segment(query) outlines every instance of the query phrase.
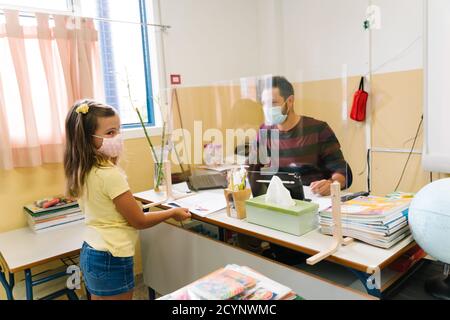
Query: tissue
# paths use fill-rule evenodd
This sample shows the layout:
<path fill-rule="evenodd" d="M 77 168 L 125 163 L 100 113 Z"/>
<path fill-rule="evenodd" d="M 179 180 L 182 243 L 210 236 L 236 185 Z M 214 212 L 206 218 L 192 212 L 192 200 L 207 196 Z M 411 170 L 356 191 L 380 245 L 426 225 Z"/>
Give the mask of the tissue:
<path fill-rule="evenodd" d="M 265 199 L 266 203 L 269 203 L 277 205 L 286 207 L 295 206 L 296 202 L 292 198 L 289 191 L 283 184 L 281 179 L 277 176 L 273 176 L 270 182 L 266 195 Z"/>

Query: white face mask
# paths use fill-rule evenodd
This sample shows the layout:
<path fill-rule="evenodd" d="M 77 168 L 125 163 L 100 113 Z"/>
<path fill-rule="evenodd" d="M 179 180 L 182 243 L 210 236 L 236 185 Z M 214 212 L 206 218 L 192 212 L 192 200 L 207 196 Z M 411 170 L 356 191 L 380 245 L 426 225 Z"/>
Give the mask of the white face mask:
<path fill-rule="evenodd" d="M 265 124 L 268 125 L 276 125 L 281 124 L 286 121 L 288 115 L 282 113 L 282 108 L 286 103 L 285 101 L 282 105 L 276 106 L 267 106 L 267 105 L 263 107 L 263 110 L 265 118 Z"/>
<path fill-rule="evenodd" d="M 117 135 L 111 138 L 101 137 L 102 136 L 92 135 L 95 137 L 103 139 L 103 140 L 101 147 L 97 150 L 100 152 L 105 155 L 110 157 L 113 158 L 120 156 L 123 151 L 123 141 L 121 135 L 122 134 L 117 134 Z"/>

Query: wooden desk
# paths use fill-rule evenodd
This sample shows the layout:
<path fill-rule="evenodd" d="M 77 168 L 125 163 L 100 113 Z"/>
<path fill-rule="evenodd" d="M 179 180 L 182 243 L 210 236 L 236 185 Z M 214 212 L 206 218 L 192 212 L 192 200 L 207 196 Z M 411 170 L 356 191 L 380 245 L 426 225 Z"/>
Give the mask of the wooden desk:
<path fill-rule="evenodd" d="M 26 294 L 27 300 L 33 300 L 33 284 L 31 268 L 51 261 L 68 257 L 78 254 L 82 246 L 85 227 L 84 223 L 62 227 L 61 229 L 52 230 L 41 233 L 35 233 L 28 228 L 23 228 L 0 234 L 0 263 L 1 261 L 0 279 L 6 291 L 8 299 L 13 299 L 14 273 L 25 272 Z M 6 280 L 6 273 L 9 273 L 9 281 Z"/>
<path fill-rule="evenodd" d="M 249 223 L 244 220 L 240 220 L 233 218 L 227 216 L 225 210 L 221 210 L 205 217 L 201 217 L 194 214 L 192 215 L 193 219 L 208 223 L 224 229 L 247 235 L 307 254 L 312 255 L 331 246 L 332 241 L 331 237 L 320 233 L 317 229 L 300 237 L 265 227 Z M 326 260 L 346 267 L 358 273 L 358 277 L 363 282 L 368 279 L 375 270 L 383 271 L 390 264 L 416 244 L 410 236 L 388 250 L 372 246 L 359 241 L 355 241 L 351 244 L 342 248 Z M 376 290 L 368 291 L 373 295 L 378 296 L 398 279 L 403 275 L 390 272 L 389 278 L 384 279 L 384 283 L 383 287 Z M 155 199 L 155 193 L 152 191 L 144 191 L 134 195 L 136 199 L 144 203 L 159 201 L 161 199 Z M 306 197 L 318 202 L 323 206 L 327 199 L 322 197 L 318 198 L 311 194 L 308 188 L 305 188 Z M 210 190 L 207 192 L 214 192 L 223 194 L 223 190 Z"/>

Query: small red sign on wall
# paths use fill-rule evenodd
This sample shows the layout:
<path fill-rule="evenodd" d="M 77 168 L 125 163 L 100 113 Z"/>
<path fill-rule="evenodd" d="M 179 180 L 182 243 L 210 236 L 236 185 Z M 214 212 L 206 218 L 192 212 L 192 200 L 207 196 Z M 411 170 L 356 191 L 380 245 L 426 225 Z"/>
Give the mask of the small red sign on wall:
<path fill-rule="evenodd" d="M 181 84 L 181 75 L 177 74 L 171 74 L 170 76 L 170 80 L 172 85 L 177 85 Z"/>

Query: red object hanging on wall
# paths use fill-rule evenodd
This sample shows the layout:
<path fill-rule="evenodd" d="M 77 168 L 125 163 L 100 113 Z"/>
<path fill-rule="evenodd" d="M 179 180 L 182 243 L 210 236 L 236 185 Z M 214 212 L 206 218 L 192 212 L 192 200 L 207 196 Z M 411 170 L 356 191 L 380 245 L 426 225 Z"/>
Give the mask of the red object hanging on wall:
<path fill-rule="evenodd" d="M 365 120 L 366 116 L 366 107 L 368 98 L 368 94 L 364 89 L 364 77 L 361 77 L 360 85 L 359 86 L 359 90 L 355 92 L 353 99 L 352 110 L 351 108 L 350 118 L 356 121 L 360 122 Z"/>

